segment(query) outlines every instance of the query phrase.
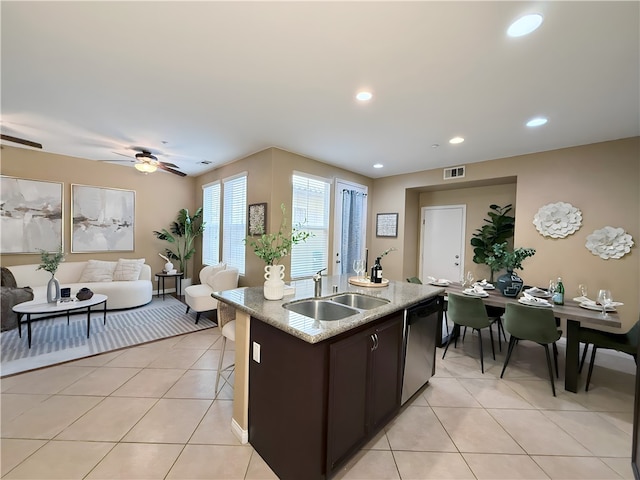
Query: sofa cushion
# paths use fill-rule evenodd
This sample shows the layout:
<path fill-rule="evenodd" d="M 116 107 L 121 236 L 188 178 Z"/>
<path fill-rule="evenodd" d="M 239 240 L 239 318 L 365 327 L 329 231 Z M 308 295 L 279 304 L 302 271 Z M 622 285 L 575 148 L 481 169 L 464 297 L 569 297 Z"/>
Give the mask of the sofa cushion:
<path fill-rule="evenodd" d="M 7 268 L 5 267 L 1 267 L 1 286 L 14 288 L 18 287 L 14 276 L 11 271 Z"/>
<path fill-rule="evenodd" d="M 92 282 L 111 282 L 113 279 L 114 271 L 116 267 L 116 262 L 96 260 L 88 260 L 86 265 L 77 283 Z"/>
<path fill-rule="evenodd" d="M 113 281 L 133 281 L 138 280 L 142 267 L 145 263 L 145 259 L 122 259 L 121 257 L 118 261 L 113 274 Z"/>

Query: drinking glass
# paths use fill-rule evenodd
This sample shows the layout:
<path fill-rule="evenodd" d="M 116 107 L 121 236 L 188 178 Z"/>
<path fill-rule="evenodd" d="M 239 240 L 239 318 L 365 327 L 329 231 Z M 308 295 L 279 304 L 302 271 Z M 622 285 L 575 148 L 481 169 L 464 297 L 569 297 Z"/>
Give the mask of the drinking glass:
<path fill-rule="evenodd" d="M 550 280 L 549 283 L 549 294 L 553 297 L 554 294 L 556 289 L 556 284 L 554 280 Z"/>
<path fill-rule="evenodd" d="M 579 284 L 578 286 L 578 290 L 579 296 L 587 298 L 586 297 L 588 296 L 588 292 L 587 285 L 585 284 Z"/>
<path fill-rule="evenodd" d="M 361 277 L 364 272 L 364 260 L 360 260 L 358 259 L 353 261 L 353 268 L 355 272 L 357 277 Z"/>
<path fill-rule="evenodd" d="M 474 281 L 474 277 L 471 271 L 468 271 L 466 275 L 466 282 L 468 287 L 474 286 L 473 285 Z"/>
<path fill-rule="evenodd" d="M 604 289 L 599 290 L 597 301 L 601 304 L 602 308 L 602 314 L 604 318 L 608 316 L 606 309 L 612 302 L 612 296 L 610 290 Z"/>

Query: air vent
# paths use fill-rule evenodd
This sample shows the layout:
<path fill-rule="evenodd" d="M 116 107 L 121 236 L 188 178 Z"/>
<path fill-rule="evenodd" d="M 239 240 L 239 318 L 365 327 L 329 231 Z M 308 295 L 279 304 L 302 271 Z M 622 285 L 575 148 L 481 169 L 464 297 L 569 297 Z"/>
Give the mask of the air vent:
<path fill-rule="evenodd" d="M 458 167 L 445 168 L 444 171 L 444 177 L 442 177 L 446 180 L 448 179 L 461 178 L 465 176 L 465 166 L 456 166 Z"/>

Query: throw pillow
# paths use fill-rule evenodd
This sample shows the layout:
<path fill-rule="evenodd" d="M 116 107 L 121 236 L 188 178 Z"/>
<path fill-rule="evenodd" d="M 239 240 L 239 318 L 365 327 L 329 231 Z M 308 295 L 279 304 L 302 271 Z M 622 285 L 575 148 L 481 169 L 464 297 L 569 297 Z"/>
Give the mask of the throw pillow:
<path fill-rule="evenodd" d="M 113 281 L 133 281 L 138 280 L 140 273 L 145 262 L 145 258 L 139 259 L 121 259 L 118 260 L 113 276 Z"/>
<path fill-rule="evenodd" d="M 84 269 L 78 282 L 78 283 L 103 282 L 111 282 L 113 279 L 114 270 L 116 267 L 116 262 L 110 261 L 88 260 L 87 264 Z"/>
<path fill-rule="evenodd" d="M 215 266 L 214 266 L 209 270 L 209 274 L 206 280 L 206 282 L 211 288 L 215 288 L 214 285 L 214 277 L 220 272 L 226 269 L 226 263 L 221 263 Z"/>

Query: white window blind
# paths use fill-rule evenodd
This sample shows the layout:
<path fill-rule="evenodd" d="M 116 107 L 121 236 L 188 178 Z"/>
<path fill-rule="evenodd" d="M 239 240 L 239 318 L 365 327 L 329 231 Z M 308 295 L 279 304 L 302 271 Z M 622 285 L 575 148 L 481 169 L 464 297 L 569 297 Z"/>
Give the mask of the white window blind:
<path fill-rule="evenodd" d="M 292 180 L 293 185 L 292 208 L 292 226 L 297 227 L 302 230 L 310 232 L 313 236 L 309 238 L 305 242 L 294 246 L 291 253 L 291 279 L 297 279 L 311 276 L 318 271 L 328 266 L 329 211 L 329 199 L 330 185 L 329 181 L 317 178 L 294 174 Z"/>
<path fill-rule="evenodd" d="M 219 263 L 220 259 L 219 255 L 220 237 L 220 194 L 221 186 L 219 182 L 203 186 L 203 220 L 205 224 L 203 236 L 202 253 L 202 263 L 205 265 L 215 265 Z"/>
<path fill-rule="evenodd" d="M 246 248 L 244 242 L 246 236 L 247 200 L 247 176 L 244 174 L 223 181 L 223 193 L 224 197 L 223 208 L 223 235 L 222 258 L 228 267 L 234 267 L 238 269 L 240 275 L 245 275 L 245 252 Z"/>

